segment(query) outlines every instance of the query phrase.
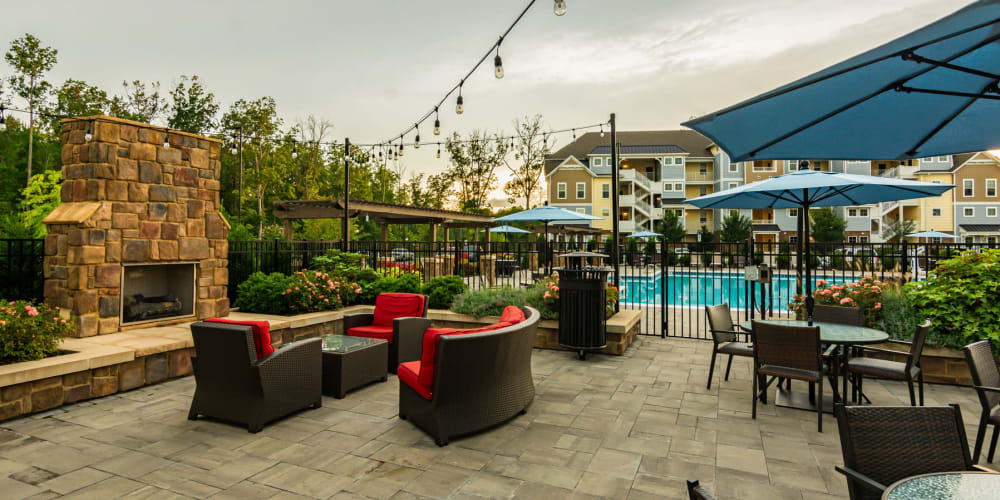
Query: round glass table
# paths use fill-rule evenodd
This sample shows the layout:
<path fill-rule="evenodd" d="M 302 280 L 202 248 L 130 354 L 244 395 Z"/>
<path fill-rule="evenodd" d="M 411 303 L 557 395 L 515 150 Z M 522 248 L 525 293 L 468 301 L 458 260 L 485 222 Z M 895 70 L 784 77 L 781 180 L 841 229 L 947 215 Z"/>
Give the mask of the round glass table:
<path fill-rule="evenodd" d="M 936 500 L 963 499 L 969 500 L 986 499 L 996 499 L 1000 493 L 1000 475 L 986 472 L 964 471 L 927 474 L 915 476 L 903 479 L 889 486 L 883 493 L 882 500 L 917 500 L 932 499 Z"/>

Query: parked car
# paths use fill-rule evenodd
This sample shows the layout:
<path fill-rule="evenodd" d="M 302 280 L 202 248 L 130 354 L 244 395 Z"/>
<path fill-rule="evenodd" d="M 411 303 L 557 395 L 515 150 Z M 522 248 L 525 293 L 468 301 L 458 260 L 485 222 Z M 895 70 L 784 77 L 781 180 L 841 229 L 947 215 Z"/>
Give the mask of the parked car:
<path fill-rule="evenodd" d="M 415 257 L 413 253 L 407 249 L 403 248 L 395 248 L 389 251 L 390 257 L 396 262 L 411 262 L 415 260 Z"/>

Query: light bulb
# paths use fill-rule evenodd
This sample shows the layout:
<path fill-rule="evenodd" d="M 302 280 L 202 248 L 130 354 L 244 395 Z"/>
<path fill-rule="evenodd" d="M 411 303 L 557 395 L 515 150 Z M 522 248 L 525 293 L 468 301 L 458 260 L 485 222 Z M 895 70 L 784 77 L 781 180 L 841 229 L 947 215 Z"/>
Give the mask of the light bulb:
<path fill-rule="evenodd" d="M 293 139 L 293 149 L 291 153 L 291 158 L 293 159 L 297 158 L 297 145 L 295 141 Z"/>
<path fill-rule="evenodd" d="M 463 114 L 464 110 L 464 100 L 462 95 L 461 94 L 457 97 L 456 106 L 456 114 Z"/>
<path fill-rule="evenodd" d="M 604 138 L 605 134 L 603 130 L 603 125 L 601 125 L 600 133 L 600 137 Z"/>
<path fill-rule="evenodd" d="M 88 125 L 88 127 L 84 137 L 86 142 L 90 142 L 91 141 L 93 137 L 90 125 Z"/>
<path fill-rule="evenodd" d="M 168 135 L 166 132 L 164 135 L 164 139 L 163 146 L 165 149 L 169 149 L 170 148 L 170 144 Z"/>
<path fill-rule="evenodd" d="M 401 158 L 404 154 L 404 147 L 401 140 L 401 142 L 399 145 L 398 154 Z"/>
<path fill-rule="evenodd" d="M 567 8 L 565 0 L 555 0 L 554 5 L 554 14 L 558 16 L 562 16 L 566 14 Z"/>
<path fill-rule="evenodd" d="M 439 158 L 441 157 L 441 153 L 440 146 L 438 146 L 437 153 L 436 152 L 436 157 Z"/>
<path fill-rule="evenodd" d="M 419 149 L 420 145 L 420 139 L 419 130 L 417 130 L 416 133 L 414 143 L 414 147 L 415 149 Z"/>
<path fill-rule="evenodd" d="M 501 55 L 497 54 L 494 60 L 495 69 L 494 74 L 497 79 L 502 79 L 504 75 L 504 72 L 502 64 L 502 60 Z"/>
<path fill-rule="evenodd" d="M 440 135 L 440 123 L 439 119 L 435 119 L 434 127 L 433 131 L 434 135 Z"/>
<path fill-rule="evenodd" d="M 236 145 L 234 143 L 231 148 L 231 154 L 234 156 L 238 154 L 238 149 Z"/>
<path fill-rule="evenodd" d="M 1 103 L 0 106 L 0 131 L 2 131 L 6 130 L 6 126 L 4 114 L 3 113 L 5 108 Z"/>

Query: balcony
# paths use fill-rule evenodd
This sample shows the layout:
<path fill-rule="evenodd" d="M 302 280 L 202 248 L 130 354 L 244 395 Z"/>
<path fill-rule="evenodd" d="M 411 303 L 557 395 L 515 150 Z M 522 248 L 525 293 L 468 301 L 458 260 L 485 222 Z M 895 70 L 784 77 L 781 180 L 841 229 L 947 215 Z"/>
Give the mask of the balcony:
<path fill-rule="evenodd" d="M 633 169 L 621 169 L 619 172 L 619 182 L 631 182 L 644 188 L 648 192 L 652 191 L 651 181 L 643 174 L 639 173 Z"/>
<path fill-rule="evenodd" d="M 619 205 L 622 207 L 630 207 L 635 205 L 636 201 L 636 196 L 633 194 L 619 194 Z"/>
<path fill-rule="evenodd" d="M 710 183 L 714 182 L 714 175 L 712 171 L 700 172 L 702 171 L 687 171 L 685 177 L 685 181 L 688 183 L 699 184 L 703 184 Z"/>
<path fill-rule="evenodd" d="M 649 204 L 641 199 L 637 199 L 634 203 L 634 207 L 648 216 L 652 216 L 652 209 Z"/>

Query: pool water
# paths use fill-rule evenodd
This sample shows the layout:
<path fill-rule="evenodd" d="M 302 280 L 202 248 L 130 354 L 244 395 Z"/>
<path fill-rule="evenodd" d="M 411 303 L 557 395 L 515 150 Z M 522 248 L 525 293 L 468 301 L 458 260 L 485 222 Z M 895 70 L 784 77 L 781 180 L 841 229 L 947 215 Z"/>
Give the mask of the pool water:
<path fill-rule="evenodd" d="M 669 273 L 667 279 L 667 306 L 700 306 L 727 303 L 733 308 L 741 309 L 747 307 L 746 282 L 742 273 L 716 273 L 695 272 L 691 273 Z M 633 304 L 661 305 L 663 293 L 663 282 L 661 273 L 654 276 L 636 277 L 622 277 L 623 301 Z M 788 306 L 796 292 L 796 279 L 794 275 L 781 274 L 772 277 L 773 309 L 777 311 L 789 311 Z M 855 280 L 820 275 L 814 276 L 813 280 L 824 279 L 833 284 L 844 284 Z M 761 297 L 759 285 L 752 282 L 758 306 Z"/>

